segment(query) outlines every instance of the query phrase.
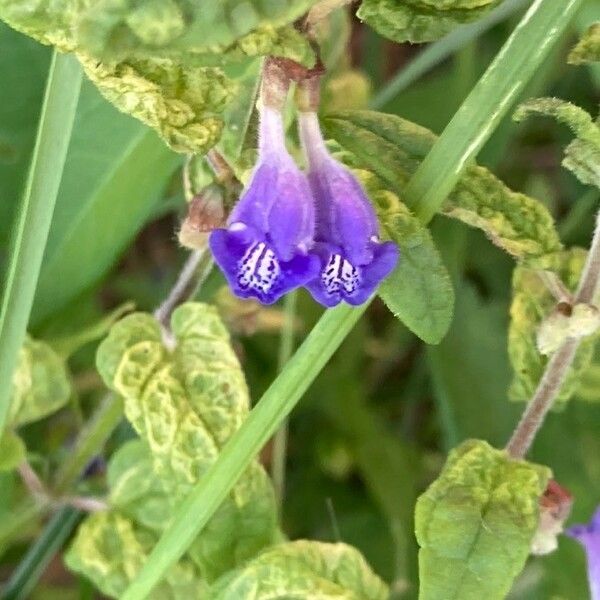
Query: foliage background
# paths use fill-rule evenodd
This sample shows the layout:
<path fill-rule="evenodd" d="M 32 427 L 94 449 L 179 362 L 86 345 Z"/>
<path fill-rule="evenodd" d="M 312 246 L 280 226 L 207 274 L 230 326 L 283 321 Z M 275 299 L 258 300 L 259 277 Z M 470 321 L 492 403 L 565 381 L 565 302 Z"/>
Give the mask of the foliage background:
<path fill-rule="evenodd" d="M 283 506 L 283 528 L 290 539 L 342 540 L 360 549 L 378 574 L 391 583 L 398 597 L 413 597 L 416 577 L 416 543 L 411 532 L 414 500 L 438 474 L 448 450 L 471 436 L 501 446 L 506 442 L 523 407 L 506 400 L 511 374 L 506 347 L 513 261 L 476 231 L 438 215 L 432 225 L 433 235 L 452 277 L 457 299 L 452 329 L 439 346 L 426 346 L 405 328 L 377 300 L 294 411 L 290 425 L 286 499 Z M 141 124 L 113 109 L 87 81 L 83 88 L 55 216 L 35 302 L 32 334 L 54 340 L 93 322 L 126 301 L 133 300 L 140 310 L 154 310 L 172 285 L 184 257 L 172 238 L 185 208 L 178 167 L 182 161 Z M 508 184 L 543 201 L 557 219 L 563 243 L 588 247 L 599 197 L 560 167 L 563 148 L 571 139 L 567 129 L 548 119 L 532 119 L 518 125 L 507 117 L 477 159 Z M 32 148 L 50 56 L 48 49 L 0 24 L 0 79 L 3 89 L 0 107 L 0 269 L 5 265 L 9 235 Z M 529 458 L 552 467 L 556 479 L 575 495 L 573 521 L 586 521 L 600 499 L 600 405 L 575 399 L 561 412 L 551 414 Z M 515 25 L 512 17 L 479 37 L 378 109 L 402 116 L 440 133 Z M 104 390 L 93 370 L 94 342 L 69 359 L 75 391 L 70 405 L 49 419 L 23 429 L 33 465 L 43 474 L 60 463 L 83 418 L 92 412 Z M 600 91 L 600 66 L 567 66 L 566 55 L 594 14 L 594 0 L 587 2 L 565 40 L 540 69 L 523 96 L 554 96 L 569 100 L 596 114 Z M 561 537 L 559 551 L 548 557 L 531 559 L 510 596 L 516 598 L 578 600 L 587 596 L 583 554 L 577 543 Z M 371 29 L 354 20 L 350 42 L 350 62 L 368 77 L 374 95 L 424 47 L 389 43 Z M 267 324 L 251 335 L 237 335 L 235 342 L 254 399 L 258 399 L 277 373 L 277 328 Z M 58 556 L 31 596 L 35 599 L 94 597 L 89 584 L 66 573 Z M 9 576 L 41 524 L 32 520 L 13 543 L 0 546 L 0 581 Z M 7 520 L 23 492 L 14 474 L 0 474 L 0 520 Z M 298 338 L 310 331 L 321 310 L 302 292 L 298 303 Z M 115 431 L 106 449 L 107 455 L 133 434 L 125 423 Z M 199 298 L 212 299 L 224 282 L 213 272 Z M 102 490 L 102 464 L 89 481 L 90 490 Z M 277 324 L 277 313 L 265 312 L 263 322 Z M 272 458 L 268 446 L 260 459 L 268 467 Z"/>

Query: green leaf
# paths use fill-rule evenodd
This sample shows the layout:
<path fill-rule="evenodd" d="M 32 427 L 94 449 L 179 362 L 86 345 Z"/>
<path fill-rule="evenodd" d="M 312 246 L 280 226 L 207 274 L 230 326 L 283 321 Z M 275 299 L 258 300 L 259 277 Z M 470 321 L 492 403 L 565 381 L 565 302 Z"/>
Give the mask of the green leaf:
<path fill-rule="evenodd" d="M 48 344 L 27 337 L 19 355 L 18 363 L 13 378 L 13 390 L 8 419 L 9 424 L 15 427 L 41 419 L 55 412 L 61 408 L 68 402 L 71 392 L 71 385 L 64 361 Z"/>
<path fill-rule="evenodd" d="M 475 165 L 467 168 L 442 208 L 443 214 L 460 220 L 485 232 L 491 241 L 518 259 L 533 261 L 560 250 L 561 244 L 551 216 L 543 204 L 523 194 L 512 191 L 486 169 Z M 433 132 L 396 116 L 370 111 L 348 111 L 330 115 L 324 118 L 325 131 L 347 150 L 354 154 L 360 166 L 370 169 L 379 176 L 387 187 L 401 198 L 408 182 L 437 139 Z M 386 156 L 386 161 L 379 160 L 380 156 Z"/>
<path fill-rule="evenodd" d="M 169 59 L 157 60 L 136 59 L 117 63 L 101 63 L 96 57 L 79 53 L 79 57 L 88 76 L 106 98 L 120 110 L 129 114 L 156 130 L 167 145 L 177 152 L 203 154 L 219 140 L 224 122 L 219 115 L 236 92 L 236 84 L 227 78 L 220 68 L 189 66 Z"/>
<path fill-rule="evenodd" d="M 510 311 L 511 319 L 508 338 L 508 348 L 510 360 L 514 371 L 514 377 L 509 391 L 510 399 L 518 401 L 529 401 L 535 391 L 549 359 L 539 352 L 537 342 L 538 331 L 543 320 L 551 314 L 556 305 L 556 301 L 544 283 L 541 271 L 523 266 L 517 266 L 513 276 L 513 298 Z M 564 403 L 576 393 L 582 377 L 590 364 L 598 334 L 582 340 L 574 360 L 556 400 L 557 404 Z M 556 273 L 568 289 L 575 292 L 587 254 L 583 249 L 574 248 L 559 254 L 555 257 L 554 266 Z"/>
<path fill-rule="evenodd" d="M 352 547 L 345 544 L 329 544 L 302 540 L 282 544 L 272 547 L 251 561 L 242 568 L 227 574 L 210 589 L 210 598 L 214 600 L 234 600 L 250 598 L 257 600 L 266 600 L 276 598 L 318 598 L 322 600 L 386 600 L 389 595 L 387 587 L 372 571 L 360 553 Z"/>
<path fill-rule="evenodd" d="M 573 48 L 568 57 L 568 63 L 576 65 L 600 62 L 600 22 L 596 22 L 589 26 L 580 40 L 577 45 Z"/>
<path fill-rule="evenodd" d="M 415 512 L 415 527 L 417 539 L 421 547 L 419 554 L 420 600 L 482 600 L 501 600 L 506 596 L 514 579 L 522 569 L 529 554 L 531 542 L 538 525 L 538 503 L 551 474 L 548 468 L 522 461 L 514 461 L 504 452 L 493 448 L 483 441 L 469 440 L 451 452 L 440 476 L 418 500 Z"/>
<path fill-rule="evenodd" d="M 132 0 L 102 0 L 89 7 L 81 7 L 72 22 L 72 31 L 78 45 L 105 59 L 118 60 L 134 57 L 173 57 L 182 58 L 209 53 L 218 54 L 232 49 L 236 46 L 248 55 L 285 53 L 288 45 L 277 41 L 278 36 L 293 36 L 291 28 L 279 33 L 278 29 L 291 24 L 311 7 L 317 0 L 227 0 L 216 3 L 206 1 L 194 2 L 187 0 L 143 0 L 139 2 Z M 300 36 L 294 37 L 291 47 L 298 43 Z M 298 58 L 297 54 L 293 53 L 288 58 Z M 302 46 L 306 51 L 307 45 L 305 41 Z"/>
<path fill-rule="evenodd" d="M 15 28 L 44 43 L 53 44 L 62 51 L 75 52 L 83 64 L 88 77 L 97 85 L 103 95 L 120 109 L 154 128 L 173 150 L 185 153 L 204 153 L 218 142 L 223 126 L 222 111 L 235 96 L 237 85 L 218 67 L 227 63 L 244 61 L 251 57 L 270 55 L 284 56 L 311 65 L 314 61 L 314 55 L 307 40 L 292 25 L 316 0 L 288 0 L 284 2 L 231 0 L 225 3 L 193 2 L 186 0 L 144 0 L 140 2 L 129 0 L 103 0 L 90 4 L 72 0 L 42 1 L 33 6 L 29 3 L 0 0 L 0 16 Z"/>
<path fill-rule="evenodd" d="M 441 37 L 460 24 L 469 22 L 480 18 L 489 10 L 499 4 L 501 0 L 408 0 L 401 2 L 397 0 L 363 0 L 357 13 L 358 17 L 382 35 L 398 42 L 411 42 L 416 43 L 432 41 Z"/>
<path fill-rule="evenodd" d="M 95 322 L 78 328 L 73 332 L 67 333 L 59 337 L 50 340 L 50 345 L 58 354 L 66 359 L 88 343 L 98 340 L 106 336 L 113 325 L 125 315 L 133 310 L 136 306 L 131 302 L 126 302 Z"/>
<path fill-rule="evenodd" d="M 432 344 L 439 343 L 446 333 L 451 323 L 454 305 L 454 292 L 449 275 L 429 231 L 392 192 L 383 189 L 381 182 L 376 176 L 367 171 L 355 170 L 356 175 L 360 178 L 376 208 L 385 236 L 397 243 L 401 251 L 401 258 L 397 267 L 381 284 L 378 293 L 393 314 L 403 322 L 407 327 L 427 343 Z"/>
<path fill-rule="evenodd" d="M 108 470 L 109 498 L 113 513 L 126 520 L 129 527 L 152 534 L 154 540 L 167 528 L 176 509 L 190 489 L 216 460 L 223 445 L 239 427 L 249 411 L 249 399 L 244 377 L 226 331 L 215 309 L 209 305 L 189 303 L 181 306 L 173 313 L 171 323 L 174 340 L 165 344 L 158 323 L 151 315 L 136 313 L 124 318 L 113 327 L 107 339 L 100 345 L 97 355 L 98 368 L 107 385 L 124 398 L 125 413 L 140 438 L 121 447 L 111 460 Z M 258 462 L 253 462 L 212 518 L 204 532 L 195 539 L 185 557 L 199 569 L 199 583 L 213 581 L 224 572 L 237 566 L 274 541 L 277 535 L 275 499 L 269 479 Z M 103 589 L 95 570 L 80 556 L 72 564 Z M 127 580 L 119 580 L 118 596 L 137 573 L 137 567 L 130 571 Z M 83 548 L 76 543 L 72 551 L 78 556 Z"/>
<path fill-rule="evenodd" d="M 7 471 L 11 471 L 17 468 L 26 458 L 26 448 L 24 442 L 17 434 L 10 430 L 6 430 L 0 439 L 0 473 Z"/>
<path fill-rule="evenodd" d="M 520 121 L 532 114 L 536 113 L 553 117 L 560 122 L 568 125 L 576 136 L 576 140 L 570 143 L 565 150 L 565 157 L 562 163 L 564 167 L 570 170 L 585 184 L 594 185 L 600 189 L 600 127 L 586 111 L 568 102 L 554 98 L 538 98 L 520 105 L 514 116 L 515 120 Z"/>
<path fill-rule="evenodd" d="M 62 308 L 71 300 L 97 282 L 114 263 L 152 213 L 179 161 L 178 156 L 168 150 L 154 134 L 132 119 L 119 113 L 101 97 L 91 84 L 87 83 L 83 88 L 56 208 L 36 295 L 33 318 L 35 324 Z"/>
<path fill-rule="evenodd" d="M 92 580 L 102 593 L 113 598 L 119 598 L 126 585 L 139 570 L 157 538 L 149 531 L 136 525 L 118 512 L 99 512 L 86 518 L 79 528 L 74 540 L 65 557 L 65 563 L 72 571 L 83 573 Z M 205 587 L 196 568 L 189 559 L 182 559 L 168 571 L 164 579 L 149 596 L 149 600 L 200 600 L 205 597 Z"/>

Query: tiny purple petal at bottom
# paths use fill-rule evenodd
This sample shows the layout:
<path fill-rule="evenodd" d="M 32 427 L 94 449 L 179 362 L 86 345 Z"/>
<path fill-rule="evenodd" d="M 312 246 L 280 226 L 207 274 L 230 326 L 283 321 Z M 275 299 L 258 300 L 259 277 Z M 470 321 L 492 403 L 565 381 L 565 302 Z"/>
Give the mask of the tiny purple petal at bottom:
<path fill-rule="evenodd" d="M 596 511 L 589 524 L 574 525 L 565 531 L 568 536 L 577 540 L 584 548 L 586 552 L 588 569 L 588 576 L 591 596 L 592 600 L 600 600 L 600 506 Z"/>

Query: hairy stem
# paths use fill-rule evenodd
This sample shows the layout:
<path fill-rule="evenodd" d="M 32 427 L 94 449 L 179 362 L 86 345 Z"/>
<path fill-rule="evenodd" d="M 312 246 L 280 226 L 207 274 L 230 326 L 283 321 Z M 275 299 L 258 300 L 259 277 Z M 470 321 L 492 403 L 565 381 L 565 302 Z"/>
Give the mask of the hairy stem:
<path fill-rule="evenodd" d="M 185 262 L 176 282 L 167 297 L 155 312 L 155 317 L 164 328 L 168 331 L 170 327 L 169 323 L 171 315 L 177 306 L 184 302 L 195 295 L 212 267 L 212 260 L 206 248 L 192 251 Z"/>
<path fill-rule="evenodd" d="M 596 217 L 596 224 L 592 242 L 586 263 L 582 275 L 576 295 L 576 302 L 583 303 L 593 303 L 600 278 L 600 210 Z"/>
<path fill-rule="evenodd" d="M 276 433 L 273 439 L 273 452 L 272 467 L 271 471 L 277 504 L 280 511 L 282 506 L 285 490 L 285 477 L 287 446 L 288 428 L 288 423 L 286 419 Z M 284 303 L 284 320 L 281 333 L 278 362 L 278 372 L 281 373 L 291 356 L 293 351 L 294 339 L 294 331 L 297 297 L 297 292 L 292 292 L 286 296 Z"/>
<path fill-rule="evenodd" d="M 110 393 L 102 402 L 86 429 L 81 433 L 72 451 L 55 478 L 55 482 L 52 492 L 59 497 L 65 495 L 68 490 L 74 486 L 84 469 L 90 461 L 100 450 L 122 418 L 123 410 L 122 400 L 114 394 Z M 10 519 L 0 523 L 0 545 L 27 531 L 31 524 L 35 524 L 38 518 L 51 511 L 56 505 L 50 498 L 37 496 L 24 502 L 12 512 Z"/>
<path fill-rule="evenodd" d="M 555 400 L 560 391 L 577 352 L 580 342 L 580 338 L 568 338 L 552 356 L 548 363 L 536 390 L 512 436 L 506 447 L 507 452 L 514 458 L 523 458 L 529 450 L 535 438 Z M 596 220 L 596 226 L 591 246 L 583 270 L 577 291 L 573 303 L 592 303 L 600 278 L 600 211 Z"/>
<path fill-rule="evenodd" d="M 526 455 L 543 423 L 545 418 L 560 390 L 571 365 L 580 342 L 578 339 L 569 338 L 553 355 L 547 365 L 544 374 L 532 399 L 529 403 L 519 423 L 506 447 L 508 454 L 515 458 L 522 458 Z"/>

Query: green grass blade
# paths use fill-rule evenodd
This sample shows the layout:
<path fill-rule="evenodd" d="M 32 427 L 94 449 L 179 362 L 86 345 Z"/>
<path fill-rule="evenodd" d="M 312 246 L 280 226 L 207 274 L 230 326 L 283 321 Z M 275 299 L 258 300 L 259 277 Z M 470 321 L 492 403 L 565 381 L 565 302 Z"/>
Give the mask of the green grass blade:
<path fill-rule="evenodd" d="M 460 26 L 439 40 L 429 45 L 393 77 L 373 98 L 370 104 L 371 108 L 380 109 L 413 83 L 440 63 L 496 25 L 508 18 L 514 13 L 526 7 L 530 0 L 507 0 L 483 18 L 473 23 Z"/>
<path fill-rule="evenodd" d="M 122 600 L 140 600 L 147 597 L 149 592 L 162 577 L 166 569 L 183 554 L 222 502 L 243 471 L 290 412 L 366 309 L 367 303 L 359 308 L 342 305 L 326 312 L 288 363 L 286 367 L 266 392 L 237 432 L 224 447 L 217 461 L 206 473 L 174 514 L 172 524 L 161 537 L 138 576 L 122 596 Z"/>
<path fill-rule="evenodd" d="M 558 39 L 581 4 L 583 0 L 535 0 L 490 66 L 456 113 L 405 189 L 404 199 L 422 220 L 429 220 L 437 211 L 458 180 L 463 169 L 473 159 L 510 108 Z"/>
<path fill-rule="evenodd" d="M 71 507 L 64 507 L 51 518 L 42 532 L 35 542 L 30 548 L 7 584 L 2 596 L 3 600 L 24 600 L 29 597 L 32 591 L 52 559 L 59 550 L 75 528 L 82 515 L 81 512 Z"/>
<path fill-rule="evenodd" d="M 2 307 L 0 311 L 0 435 L 3 429 L 10 401 L 13 374 L 18 354 L 24 339 L 40 269 L 68 147 L 81 84 L 82 72 L 79 64 L 73 56 L 60 55 L 55 53 L 52 60 L 38 132 L 27 184 L 23 198 L 5 283 Z"/>

